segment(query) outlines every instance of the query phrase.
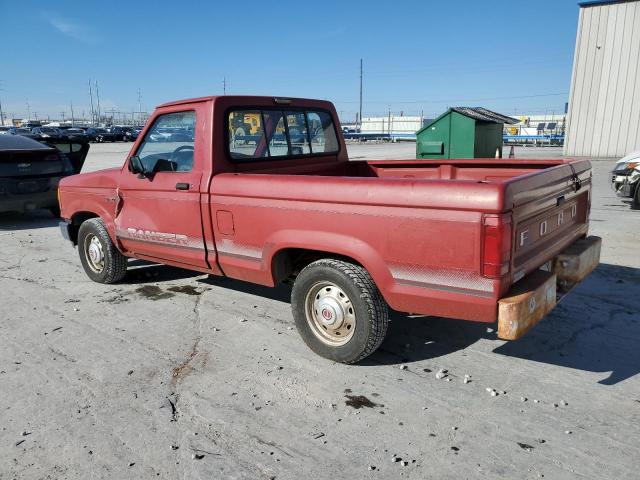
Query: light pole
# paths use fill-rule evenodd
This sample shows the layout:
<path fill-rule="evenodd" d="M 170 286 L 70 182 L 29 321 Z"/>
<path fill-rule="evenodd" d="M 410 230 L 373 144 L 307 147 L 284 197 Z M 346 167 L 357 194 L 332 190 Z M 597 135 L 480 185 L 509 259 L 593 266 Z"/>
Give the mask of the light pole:
<path fill-rule="evenodd" d="M 359 130 L 361 130 L 362 120 L 362 105 L 363 91 L 362 93 L 363 87 L 363 60 L 361 57 L 360 62 L 360 84 L 359 105 Z"/>
<path fill-rule="evenodd" d="M 1 99 L 0 100 L 0 126 L 3 126 L 4 124 L 4 115 L 3 113 Z M 1 79 L 0 82 L 0 91 L 3 91 L 2 85 L 1 84 L 3 83 Z"/>

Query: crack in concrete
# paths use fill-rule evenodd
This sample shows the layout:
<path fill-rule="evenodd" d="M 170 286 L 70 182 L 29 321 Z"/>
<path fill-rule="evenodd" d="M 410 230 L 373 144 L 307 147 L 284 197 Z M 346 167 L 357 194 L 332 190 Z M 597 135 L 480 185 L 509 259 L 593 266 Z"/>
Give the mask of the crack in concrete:
<path fill-rule="evenodd" d="M 179 416 L 178 403 L 179 395 L 177 392 L 179 383 L 187 377 L 194 369 L 192 364 L 195 358 L 200 354 L 199 345 L 202 337 L 202 333 L 201 329 L 202 325 L 200 313 L 201 296 L 196 296 L 195 303 L 193 309 L 195 316 L 194 322 L 196 326 L 196 336 L 191 349 L 186 358 L 177 366 L 172 371 L 172 377 L 170 383 L 170 397 L 167 397 L 172 409 L 172 421 L 177 421 Z M 204 354 L 202 364 L 205 365 L 207 360 L 206 354 Z M 175 399 L 172 402 L 171 396 Z"/>

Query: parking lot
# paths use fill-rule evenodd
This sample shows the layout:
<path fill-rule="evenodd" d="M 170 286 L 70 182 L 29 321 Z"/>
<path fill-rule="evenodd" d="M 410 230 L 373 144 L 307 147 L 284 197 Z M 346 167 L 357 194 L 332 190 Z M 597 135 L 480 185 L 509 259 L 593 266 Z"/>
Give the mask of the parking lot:
<path fill-rule="evenodd" d="M 640 259 L 638 239 L 640 213 L 620 201 L 608 186 L 612 158 L 593 161 L 594 191 L 591 214 L 591 233 L 603 237 L 602 265 L 527 336 L 516 342 L 498 341 L 491 325 L 394 314 L 389 336 L 378 353 L 355 366 L 340 365 L 318 357 L 304 345 L 293 326 L 287 286 L 274 289 L 131 260 L 128 278 L 116 285 L 95 284 L 86 277 L 75 250 L 61 239 L 56 220 L 47 212 L 0 215 L 0 392 L 0 479 L 27 478 L 222 478 L 229 479 L 370 478 L 445 479 L 449 478 L 562 479 L 636 479 L 640 444 Z M 131 143 L 92 144 L 84 172 L 121 165 Z M 348 148 L 351 158 L 415 158 L 415 143 L 353 145 Z M 516 148 L 516 158 L 560 156 L 560 148 Z"/>

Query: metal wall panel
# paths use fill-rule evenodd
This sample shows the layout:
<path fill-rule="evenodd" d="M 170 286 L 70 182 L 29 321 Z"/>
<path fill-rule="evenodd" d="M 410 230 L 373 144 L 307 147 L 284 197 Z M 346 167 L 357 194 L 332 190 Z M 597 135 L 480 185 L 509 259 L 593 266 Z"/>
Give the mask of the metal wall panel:
<path fill-rule="evenodd" d="M 565 155 L 604 157 L 615 157 L 622 156 L 631 151 L 640 149 L 640 31 L 640 0 L 621 3 L 607 4 L 581 8 L 577 34 L 570 94 L 565 147 Z"/>

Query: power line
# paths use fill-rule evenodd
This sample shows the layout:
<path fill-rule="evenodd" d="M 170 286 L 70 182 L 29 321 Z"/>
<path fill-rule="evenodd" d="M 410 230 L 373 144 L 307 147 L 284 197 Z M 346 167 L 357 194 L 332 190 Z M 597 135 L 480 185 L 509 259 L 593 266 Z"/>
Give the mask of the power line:
<path fill-rule="evenodd" d="M 462 102 L 491 101 L 500 100 L 533 98 L 568 95 L 568 92 L 562 92 L 560 93 L 534 94 L 532 95 L 508 96 L 500 97 L 469 98 L 463 99 L 464 98 L 437 100 L 390 100 L 392 99 L 384 100 L 370 100 L 364 103 L 371 104 L 411 104 L 432 103 L 439 104 L 443 103 Z M 354 101 L 333 100 L 337 103 L 358 103 Z"/>

